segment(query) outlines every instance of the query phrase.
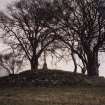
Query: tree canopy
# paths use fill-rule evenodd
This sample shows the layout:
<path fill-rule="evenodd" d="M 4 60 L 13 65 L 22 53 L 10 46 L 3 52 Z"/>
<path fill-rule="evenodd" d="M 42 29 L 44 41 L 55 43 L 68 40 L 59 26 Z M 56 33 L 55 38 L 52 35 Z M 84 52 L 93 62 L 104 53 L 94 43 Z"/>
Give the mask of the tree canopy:
<path fill-rule="evenodd" d="M 99 74 L 98 70 L 99 66 L 98 57 L 99 50 L 104 51 L 105 35 L 105 22 L 104 15 L 102 11 L 104 10 L 104 6 L 102 6 L 102 2 L 99 0 L 53 0 L 49 1 L 45 0 L 21 0 L 17 2 L 16 2 L 12 5 L 8 6 L 8 15 L 7 15 L 2 12 L 1 11 L 0 18 L 0 25 L 1 29 L 3 29 L 4 33 L 3 37 L 8 40 L 8 44 L 9 44 L 15 49 L 16 49 L 22 53 L 30 62 L 31 66 L 31 70 L 37 70 L 38 68 L 38 60 L 44 52 L 50 50 L 51 54 L 54 50 L 61 49 L 69 49 L 70 53 L 70 57 L 71 56 L 74 63 L 75 68 L 75 72 L 76 72 L 77 66 L 77 61 L 76 63 L 77 58 L 74 58 L 76 54 L 80 60 L 81 60 L 83 68 L 84 69 L 86 70 L 88 75 L 91 76 L 98 76 Z M 65 50 L 60 50 L 63 51 Z"/>
<path fill-rule="evenodd" d="M 1 13 L 1 27 L 5 32 L 4 38 L 8 38 L 8 43 L 15 47 L 16 48 L 24 54 L 30 62 L 32 71 L 33 70 L 37 70 L 38 66 L 38 60 L 41 55 L 51 43 L 55 40 L 55 36 L 54 32 L 55 30 L 51 27 L 50 26 L 51 23 L 53 18 L 52 17 L 53 12 L 50 3 L 45 0 L 29 0 L 31 1 L 26 0 L 22 0 L 18 2 L 15 2 L 12 6 L 8 6 L 8 15 Z"/>

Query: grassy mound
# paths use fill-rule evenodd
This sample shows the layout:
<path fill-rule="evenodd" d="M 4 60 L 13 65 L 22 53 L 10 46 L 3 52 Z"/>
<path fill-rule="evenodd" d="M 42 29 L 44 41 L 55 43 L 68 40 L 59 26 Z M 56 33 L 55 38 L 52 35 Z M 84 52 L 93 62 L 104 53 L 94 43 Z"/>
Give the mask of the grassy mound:
<path fill-rule="evenodd" d="M 91 78 L 80 74 L 75 74 L 71 72 L 64 71 L 58 70 L 45 70 L 47 71 L 41 70 L 36 71 L 38 72 L 26 71 L 19 74 L 13 75 L 11 75 L 6 77 L 0 78 L 0 87 L 19 86 L 40 86 L 44 87 L 53 86 L 64 86 L 79 85 L 84 85 L 88 86 L 86 85 L 99 86 L 105 86 L 105 79 L 101 77 L 96 78 L 96 77 Z"/>

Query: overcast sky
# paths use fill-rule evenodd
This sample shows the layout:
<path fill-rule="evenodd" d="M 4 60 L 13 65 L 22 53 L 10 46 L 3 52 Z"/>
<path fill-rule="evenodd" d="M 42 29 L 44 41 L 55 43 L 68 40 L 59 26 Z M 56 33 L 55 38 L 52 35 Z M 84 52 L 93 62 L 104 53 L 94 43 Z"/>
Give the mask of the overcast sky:
<path fill-rule="evenodd" d="M 105 54 L 101 54 L 100 57 L 99 62 L 101 63 L 100 68 L 100 74 L 101 76 L 105 76 Z M 63 69 L 68 70 L 73 70 L 73 63 L 70 62 L 67 64 L 62 61 L 58 66 L 59 69 L 62 69 L 65 70 Z M 5 9 L 8 4 L 14 2 L 12 1 L 17 1 L 15 0 L 0 0 L 0 10 L 5 11 Z M 6 48 L 6 45 L 2 44 L 2 41 L 0 41 L 0 52 L 1 50 Z M 48 61 L 52 61 L 49 59 L 48 59 Z M 49 66 L 52 66 L 50 63 Z M 52 67 L 55 68 L 55 66 Z M 50 62 L 48 62 L 48 63 L 49 63 Z M 1 74 L 1 73 L 0 72 L 0 74 Z"/>
<path fill-rule="evenodd" d="M 0 0 L 0 11 L 5 11 L 7 5 L 13 2 L 13 1 L 17 1 L 15 0 Z M 0 51 L 5 49 L 7 46 L 3 44 L 1 40 L 0 41 Z"/>
<path fill-rule="evenodd" d="M 14 0 L 0 0 L 0 10 L 4 10 L 7 4 L 13 2 L 11 1 L 16 1 Z"/>

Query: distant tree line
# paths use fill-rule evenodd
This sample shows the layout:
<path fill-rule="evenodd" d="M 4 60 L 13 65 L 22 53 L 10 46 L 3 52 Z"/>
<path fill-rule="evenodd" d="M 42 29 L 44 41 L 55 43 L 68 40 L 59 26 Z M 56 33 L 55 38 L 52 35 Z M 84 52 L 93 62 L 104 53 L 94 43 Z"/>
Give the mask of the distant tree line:
<path fill-rule="evenodd" d="M 43 55 L 45 58 L 45 54 L 54 54 L 56 57 L 56 51 L 59 50 L 63 52 L 68 48 L 69 56 L 71 56 L 74 63 L 74 71 L 76 74 L 78 66 L 76 55 L 81 60 L 82 64 L 80 66 L 84 74 L 86 70 L 88 75 L 89 76 L 99 76 L 99 68 L 98 55 L 99 51 L 104 51 L 105 47 L 104 43 L 105 41 L 105 26 L 104 11 L 104 6 L 102 1 L 98 0 L 21 0 L 13 3 L 7 7 L 8 13 L 2 12 L 0 14 L 0 27 L 3 31 L 3 33 L 2 38 L 6 40 L 6 43 L 12 47 L 12 49 L 20 53 L 18 54 L 22 56 L 21 57 L 25 58 L 29 61 L 31 66 L 31 69 L 34 73 L 38 68 L 39 62 L 39 58 Z M 65 55 L 62 52 L 60 56 L 59 57 L 63 58 Z"/>

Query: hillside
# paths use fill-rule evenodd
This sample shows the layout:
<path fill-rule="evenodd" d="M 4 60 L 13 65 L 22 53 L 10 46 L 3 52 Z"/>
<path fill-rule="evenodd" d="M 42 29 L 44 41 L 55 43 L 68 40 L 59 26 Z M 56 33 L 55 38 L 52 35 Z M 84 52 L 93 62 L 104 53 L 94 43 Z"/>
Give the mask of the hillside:
<path fill-rule="evenodd" d="M 38 72 L 33 73 L 30 71 L 26 71 L 16 75 L 11 75 L 6 77 L 0 78 L 0 105 L 105 105 L 105 78 L 101 77 L 95 78 L 97 77 L 92 78 L 79 74 L 75 74 L 71 72 L 67 72 L 58 70 L 49 70 L 45 71 L 41 70 L 36 71 Z"/>
<path fill-rule="evenodd" d="M 34 72 L 29 71 L 21 72 L 20 74 L 12 75 L 5 77 L 0 78 L 0 87 L 8 87 L 15 86 L 13 87 L 23 86 L 21 87 L 28 86 L 26 87 L 35 86 L 40 86 L 44 87 L 53 86 L 63 86 L 84 85 L 101 86 L 105 86 L 105 78 L 101 77 L 91 77 L 91 78 L 84 75 L 79 74 L 75 74 L 71 72 L 64 71 L 58 70 L 49 70 L 45 71 L 41 70 L 37 70 L 39 71 L 32 73 Z"/>

